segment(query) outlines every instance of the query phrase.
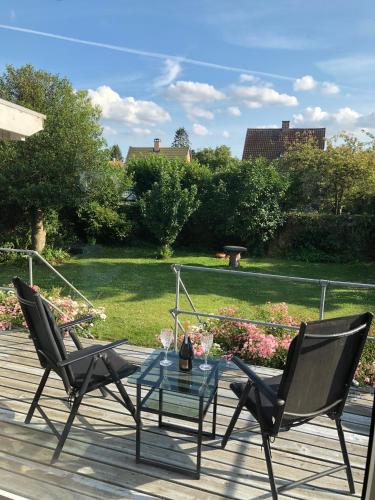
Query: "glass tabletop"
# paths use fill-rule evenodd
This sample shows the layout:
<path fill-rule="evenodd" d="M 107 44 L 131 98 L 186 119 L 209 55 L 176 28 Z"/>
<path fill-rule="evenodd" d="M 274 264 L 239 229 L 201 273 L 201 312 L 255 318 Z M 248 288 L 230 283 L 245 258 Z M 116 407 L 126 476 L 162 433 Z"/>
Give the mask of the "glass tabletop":
<path fill-rule="evenodd" d="M 133 374 L 128 379 L 129 383 L 161 389 L 170 392 L 183 394 L 198 398 L 202 396 L 206 398 L 211 396 L 215 391 L 221 374 L 225 367 L 225 361 L 216 359 L 208 359 L 208 364 L 212 366 L 211 370 L 207 371 L 202 371 L 199 367 L 205 360 L 199 357 L 193 359 L 193 369 L 189 372 L 184 372 L 179 370 L 179 357 L 177 353 L 171 351 L 168 355 L 168 359 L 173 363 L 167 367 L 160 365 L 160 361 L 164 358 L 164 351 L 156 350 L 148 356 L 141 366 L 141 369 Z"/>

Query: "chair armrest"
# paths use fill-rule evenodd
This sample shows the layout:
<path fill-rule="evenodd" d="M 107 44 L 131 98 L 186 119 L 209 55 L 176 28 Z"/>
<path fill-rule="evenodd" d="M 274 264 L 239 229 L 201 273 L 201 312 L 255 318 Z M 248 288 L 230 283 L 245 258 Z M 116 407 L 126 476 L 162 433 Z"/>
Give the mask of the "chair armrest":
<path fill-rule="evenodd" d="M 234 356 L 231 361 L 235 363 L 247 376 L 254 385 L 271 403 L 282 407 L 285 403 L 284 401 L 278 398 L 276 393 L 246 364 L 242 360 L 236 356 Z"/>
<path fill-rule="evenodd" d="M 88 322 L 93 320 L 93 316 L 91 315 L 87 315 L 89 316 L 82 317 L 75 320 L 70 321 L 66 323 L 59 325 L 58 326 L 61 331 L 67 330 L 68 329 L 74 326 L 84 322 Z"/>
<path fill-rule="evenodd" d="M 93 352 L 87 353 L 80 356 L 78 356 L 73 359 L 67 359 L 62 361 L 57 364 L 60 367 L 64 367 L 74 363 L 81 360 L 94 357 L 107 351 L 115 348 L 128 342 L 128 339 L 123 339 L 111 343 Z"/>

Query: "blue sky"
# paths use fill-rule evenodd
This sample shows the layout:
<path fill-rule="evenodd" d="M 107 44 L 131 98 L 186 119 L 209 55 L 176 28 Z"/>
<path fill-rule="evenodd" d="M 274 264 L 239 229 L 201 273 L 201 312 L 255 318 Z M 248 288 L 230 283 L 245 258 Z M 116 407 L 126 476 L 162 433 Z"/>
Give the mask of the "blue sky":
<path fill-rule="evenodd" d="M 176 128 L 183 126 L 187 129 L 194 149 L 225 144 L 230 146 L 234 154 L 241 157 L 246 127 L 279 126 L 282 120 L 290 120 L 292 126 L 325 126 L 329 136 L 343 130 L 357 133 L 363 128 L 375 131 L 375 2 L 371 0 L 290 1 L 218 0 L 143 1 L 113 0 L 0 0 L 0 71 L 9 63 L 17 66 L 28 63 L 69 78 L 75 87 L 88 89 L 93 102 L 102 107 L 104 134 L 109 144 L 118 143 L 126 155 L 127 147 L 152 145 L 153 137 L 160 137 L 164 146 L 170 146 Z"/>

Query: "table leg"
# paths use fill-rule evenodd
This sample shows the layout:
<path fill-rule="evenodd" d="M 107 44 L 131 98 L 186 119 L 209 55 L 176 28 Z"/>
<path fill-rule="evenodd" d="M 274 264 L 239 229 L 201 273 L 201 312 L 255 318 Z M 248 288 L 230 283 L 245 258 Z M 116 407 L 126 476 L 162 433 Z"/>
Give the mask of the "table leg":
<path fill-rule="evenodd" d="M 163 423 L 162 422 L 163 401 L 163 389 L 160 388 L 159 391 L 159 410 L 158 419 L 159 427 L 162 427 Z"/>
<path fill-rule="evenodd" d="M 216 389 L 215 397 L 214 398 L 212 424 L 212 438 L 215 439 L 216 435 L 216 422 L 217 410 L 217 406 L 218 390 Z"/>
<path fill-rule="evenodd" d="M 196 470 L 197 474 L 195 478 L 200 479 L 201 463 L 201 450 L 202 446 L 203 424 L 203 397 L 200 397 L 199 408 L 199 419 L 198 426 L 197 447 L 197 461 Z"/>

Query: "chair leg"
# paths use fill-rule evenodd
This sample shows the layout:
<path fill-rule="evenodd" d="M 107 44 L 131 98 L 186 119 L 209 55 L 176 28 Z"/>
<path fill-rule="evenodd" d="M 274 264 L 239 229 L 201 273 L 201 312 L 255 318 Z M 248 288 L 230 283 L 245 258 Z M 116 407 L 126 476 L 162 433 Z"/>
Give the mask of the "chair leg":
<path fill-rule="evenodd" d="M 239 402 L 230 422 L 225 434 L 222 440 L 221 444 L 221 448 L 223 448 L 224 449 L 227 443 L 235 425 L 242 410 L 243 406 L 240 401 Z"/>
<path fill-rule="evenodd" d="M 36 392 L 33 400 L 26 417 L 25 422 L 26 424 L 30 423 L 32 417 L 37 406 L 41 395 L 43 391 L 49 375 L 51 370 L 49 369 L 51 368 L 46 368 L 43 375 L 38 388 Z"/>
<path fill-rule="evenodd" d="M 118 389 L 126 405 L 134 419 L 137 424 L 136 411 L 135 407 L 128 394 L 121 381 L 119 380 L 115 382 Z"/>
<path fill-rule="evenodd" d="M 278 494 L 274 477 L 273 471 L 271 451 L 270 444 L 269 435 L 267 434 L 263 434 L 262 432 L 262 438 L 265 455 L 266 460 L 269 479 L 272 493 L 272 496 L 273 500 L 277 500 L 278 498 Z"/>
<path fill-rule="evenodd" d="M 336 424 L 342 453 L 345 465 L 346 465 L 346 471 L 348 483 L 351 495 L 355 493 L 355 488 L 350 463 L 343 431 L 340 419 L 336 419 Z"/>
<path fill-rule="evenodd" d="M 51 460 L 51 464 L 57 461 L 59 457 L 66 440 L 79 407 L 83 397 L 82 396 L 76 398 L 73 403 L 71 411 L 62 433 L 59 440 L 58 444 L 54 452 L 53 456 Z"/>

